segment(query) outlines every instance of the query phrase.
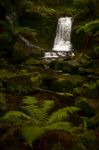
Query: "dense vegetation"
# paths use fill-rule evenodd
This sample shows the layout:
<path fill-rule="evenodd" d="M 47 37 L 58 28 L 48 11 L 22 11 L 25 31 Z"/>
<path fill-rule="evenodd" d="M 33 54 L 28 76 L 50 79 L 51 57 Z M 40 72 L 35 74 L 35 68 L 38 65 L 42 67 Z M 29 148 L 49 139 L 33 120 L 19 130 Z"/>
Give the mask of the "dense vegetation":
<path fill-rule="evenodd" d="M 5 150 L 58 150 L 99 150 L 99 44 L 99 4 L 98 0 L 0 0 L 0 149 Z M 53 61 L 45 61 L 42 57 L 44 56 L 44 52 L 51 50 L 56 32 L 56 29 L 58 18 L 64 16 L 69 16 L 73 17 L 72 37 L 71 38 L 74 49 L 75 57 L 68 57 L 61 59 L 60 58 Z"/>

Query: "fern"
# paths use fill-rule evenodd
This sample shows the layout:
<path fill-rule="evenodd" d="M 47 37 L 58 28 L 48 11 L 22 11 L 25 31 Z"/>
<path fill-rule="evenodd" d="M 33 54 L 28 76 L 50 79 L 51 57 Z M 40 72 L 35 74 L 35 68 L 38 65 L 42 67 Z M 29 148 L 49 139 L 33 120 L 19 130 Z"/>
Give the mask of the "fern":
<path fill-rule="evenodd" d="M 22 85 L 14 86 L 11 85 L 9 86 L 8 87 L 9 92 L 19 95 L 31 94 L 30 93 L 32 92 L 32 88 L 27 86 L 20 86 Z"/>
<path fill-rule="evenodd" d="M 32 143 L 37 139 L 41 137 L 43 134 L 44 136 L 45 131 L 46 131 L 44 127 L 34 126 L 26 126 L 22 128 L 21 131 L 22 135 L 26 141 L 29 145 L 31 147 L 32 147 Z"/>
<path fill-rule="evenodd" d="M 46 128 L 48 131 L 53 130 L 62 130 L 70 132 L 72 131 L 72 127 L 73 127 L 71 123 L 69 122 L 63 122 L 59 121 L 61 122 L 56 122 L 52 124 L 46 126 Z"/>
<path fill-rule="evenodd" d="M 23 100 L 23 105 L 25 106 L 21 107 L 26 111 L 26 113 L 32 117 L 34 119 L 38 120 L 40 123 L 41 114 L 41 110 L 38 105 L 37 100 L 33 97 L 34 98 L 28 97 L 27 98 Z"/>
<path fill-rule="evenodd" d="M 33 121 L 31 117 L 27 115 L 22 112 L 18 111 L 10 111 L 8 112 L 7 112 L 4 116 L 0 118 L 1 121 L 9 123 L 15 123 L 13 124 L 17 123 L 20 124 L 21 122 L 25 120 L 25 121 L 28 120 L 32 120 L 33 123 L 34 119 Z"/>
<path fill-rule="evenodd" d="M 88 34 L 90 36 L 96 35 L 96 34 L 99 29 L 99 19 L 96 20 L 92 21 L 91 21 L 83 25 L 79 25 L 75 27 L 76 33 L 79 34 L 80 32 L 84 32 Z"/>
<path fill-rule="evenodd" d="M 72 114 L 79 111 L 79 108 L 77 107 L 67 107 L 57 110 L 59 111 L 53 112 L 50 116 L 50 112 L 54 105 L 54 102 L 51 100 L 47 100 L 42 103 L 43 104 L 38 104 L 38 103 L 35 97 L 29 97 L 29 96 L 24 99 L 23 100 L 23 104 L 22 108 L 23 112 L 17 111 L 11 111 L 5 114 L 1 119 L 2 122 L 7 122 L 11 124 L 12 122 L 15 126 L 17 123 L 20 127 L 20 130 L 22 134 L 22 135 L 26 141 L 31 147 L 32 145 L 32 144 L 35 140 L 39 138 L 47 132 L 54 130 L 62 130 L 67 132 L 72 132 L 73 127 L 71 123 L 66 120 L 70 117 L 71 113 Z"/>
<path fill-rule="evenodd" d="M 53 101 L 47 100 L 41 105 L 39 107 L 38 104 L 37 100 L 33 97 L 27 97 L 27 98 L 23 100 L 23 105 L 24 105 L 26 106 L 22 107 L 27 113 L 29 115 L 33 118 L 39 121 L 39 124 L 45 124 L 46 121 L 48 116 L 48 111 L 53 107 L 54 103 Z"/>
<path fill-rule="evenodd" d="M 63 130 L 61 131 L 65 130 L 64 131 L 72 132 L 72 124 L 69 122 L 59 122 L 57 123 L 58 122 L 48 125 L 39 127 L 41 126 L 26 126 L 22 128 L 21 127 L 21 131 L 22 135 L 29 145 L 30 146 L 32 147 L 32 143 L 37 139 L 41 137 L 46 133 L 49 131 L 56 130 Z"/>
<path fill-rule="evenodd" d="M 52 114 L 49 119 L 48 122 L 49 124 L 54 122 L 57 121 L 66 121 L 64 120 L 69 119 L 70 115 L 74 113 L 79 111 L 81 109 L 79 107 L 71 106 L 72 107 L 67 107 L 60 109 Z"/>

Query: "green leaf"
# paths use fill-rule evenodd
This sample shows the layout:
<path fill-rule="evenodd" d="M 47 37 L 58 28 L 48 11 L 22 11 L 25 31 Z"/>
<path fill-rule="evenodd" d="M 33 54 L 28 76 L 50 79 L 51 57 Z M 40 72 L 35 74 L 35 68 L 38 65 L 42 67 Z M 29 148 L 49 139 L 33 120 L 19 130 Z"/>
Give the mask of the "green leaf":
<path fill-rule="evenodd" d="M 61 130 L 65 131 L 72 132 L 73 127 L 71 123 L 69 122 L 55 122 L 57 123 L 53 123 L 47 126 L 46 129 L 49 130 Z"/>
<path fill-rule="evenodd" d="M 27 126 L 23 128 L 22 127 L 21 132 L 24 138 L 29 145 L 31 147 L 32 147 L 32 143 L 37 139 L 41 137 L 45 132 L 45 129 L 43 127 L 33 126 L 35 127 L 31 126 Z"/>
<path fill-rule="evenodd" d="M 2 118 L 1 116 L 1 121 L 11 122 L 10 123 L 12 122 L 15 123 L 19 122 L 19 124 L 21 120 L 26 120 L 24 119 L 28 120 L 32 120 L 32 118 L 31 117 L 27 115 L 22 112 L 18 111 L 11 111 L 7 112 Z"/>
<path fill-rule="evenodd" d="M 80 109 L 80 108 L 73 106 L 69 107 L 67 107 L 60 109 L 52 114 L 49 119 L 48 122 L 49 124 L 57 121 L 63 121 L 67 119 L 69 119 L 70 115 L 74 113 L 74 112 L 78 112 Z"/>

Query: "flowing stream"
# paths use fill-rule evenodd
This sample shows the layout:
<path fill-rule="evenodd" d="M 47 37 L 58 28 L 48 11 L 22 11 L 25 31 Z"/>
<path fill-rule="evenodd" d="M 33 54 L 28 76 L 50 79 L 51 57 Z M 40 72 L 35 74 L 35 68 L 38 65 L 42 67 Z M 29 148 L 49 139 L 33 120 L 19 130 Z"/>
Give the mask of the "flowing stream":
<path fill-rule="evenodd" d="M 73 56 L 75 54 L 71 51 L 73 50 L 71 40 L 71 36 L 72 22 L 72 18 L 70 17 L 61 17 L 63 18 L 59 18 L 57 27 L 56 36 L 54 41 L 54 45 L 51 52 L 45 52 L 45 58 L 57 58 L 61 56 L 62 57 L 67 56 L 65 55 L 69 55 Z"/>

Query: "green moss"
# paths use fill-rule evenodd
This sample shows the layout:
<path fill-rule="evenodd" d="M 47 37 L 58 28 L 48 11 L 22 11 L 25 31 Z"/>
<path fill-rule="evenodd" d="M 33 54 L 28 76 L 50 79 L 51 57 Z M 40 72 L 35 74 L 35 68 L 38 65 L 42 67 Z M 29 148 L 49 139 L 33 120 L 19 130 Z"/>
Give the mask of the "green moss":
<path fill-rule="evenodd" d="M 95 109 L 90 105 L 89 101 L 90 100 L 84 97 L 78 97 L 76 100 L 75 105 L 81 108 L 82 111 L 88 116 L 94 116 L 95 114 Z"/>
<path fill-rule="evenodd" d="M 79 76 L 73 75 L 67 75 L 63 74 L 65 75 L 61 75 L 56 78 L 57 79 L 53 79 L 50 81 L 50 85 L 51 86 L 47 87 L 55 91 L 64 92 L 69 93 L 67 92 L 72 92 L 73 88 L 76 87 L 81 86 L 84 81 L 84 78 Z"/>
<path fill-rule="evenodd" d="M 0 115 L 1 113 L 0 117 L 1 116 L 3 111 L 4 113 L 7 109 L 7 104 L 6 95 L 4 93 L 0 93 Z"/>
<path fill-rule="evenodd" d="M 98 88 L 96 84 L 97 83 L 92 82 L 94 83 L 87 83 L 82 85 L 82 87 L 74 88 L 73 92 L 75 96 L 76 95 L 83 96 L 87 98 L 92 98 L 90 99 L 98 98 L 99 97 L 98 92 Z"/>

